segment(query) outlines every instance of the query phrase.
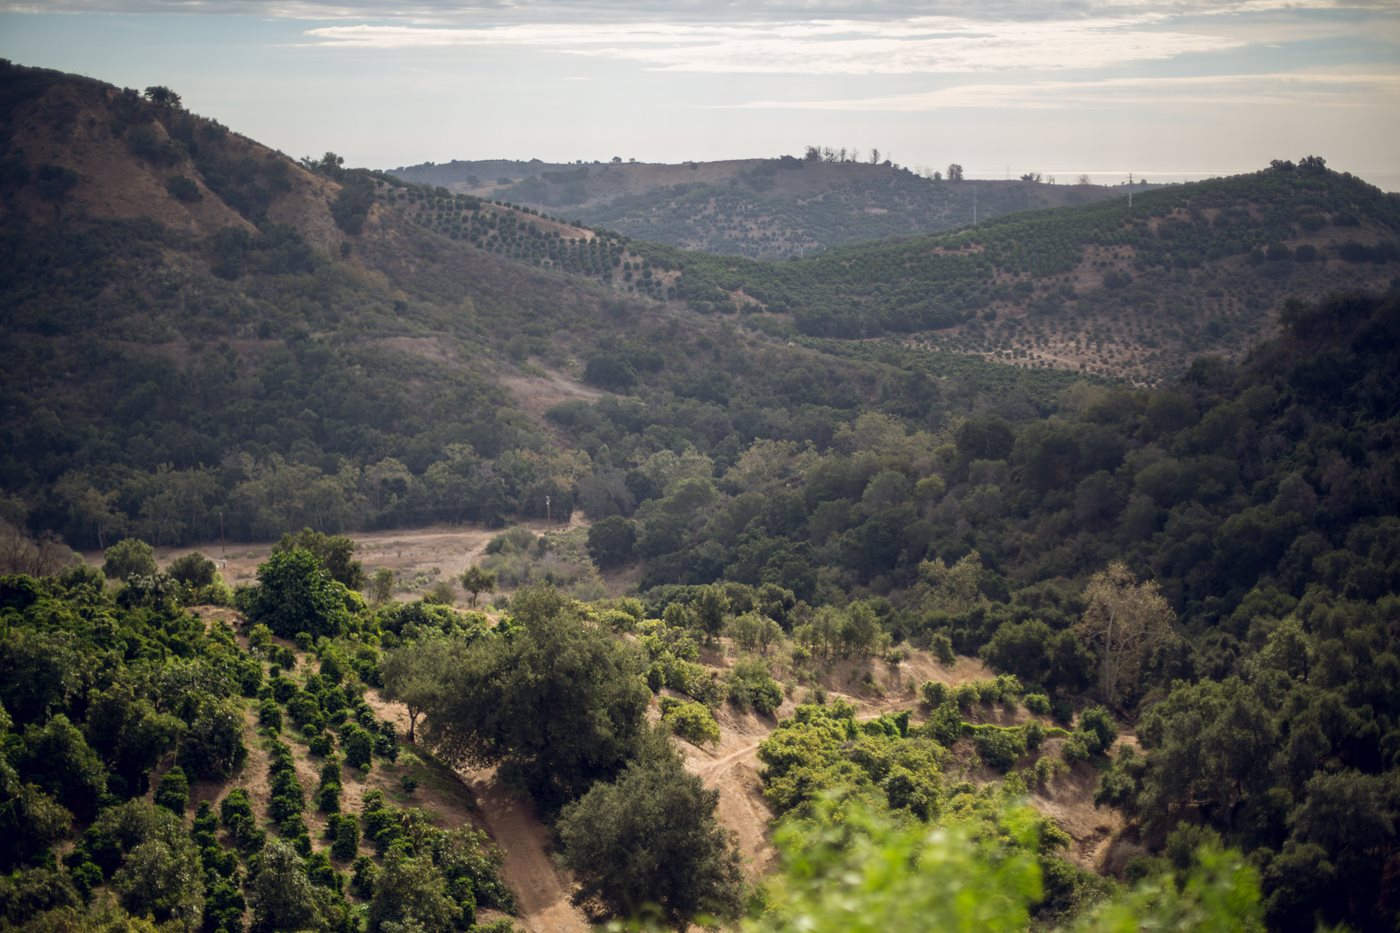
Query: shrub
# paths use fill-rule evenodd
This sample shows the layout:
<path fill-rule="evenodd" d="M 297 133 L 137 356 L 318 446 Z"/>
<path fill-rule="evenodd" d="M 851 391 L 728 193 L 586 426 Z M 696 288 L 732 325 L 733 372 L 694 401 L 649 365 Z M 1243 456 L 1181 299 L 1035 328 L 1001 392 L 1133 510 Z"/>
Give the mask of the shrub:
<path fill-rule="evenodd" d="M 1069 766 L 1063 759 L 1050 756 L 1043 756 L 1036 760 L 1034 768 L 1034 776 L 1038 785 L 1043 788 L 1047 786 L 1059 776 L 1067 772 Z"/>
<path fill-rule="evenodd" d="M 720 736 L 720 730 L 714 716 L 706 706 L 695 702 L 683 703 L 664 698 L 662 702 L 663 715 L 661 720 L 669 726 L 673 733 L 694 744 L 718 743 Z"/>
<path fill-rule="evenodd" d="M 949 694 L 948 686 L 943 683 L 929 680 L 922 685 L 921 690 L 923 701 L 928 707 L 936 709 L 944 704 L 948 698 Z"/>
<path fill-rule="evenodd" d="M 965 712 L 969 711 L 982 702 L 982 696 L 978 683 L 968 682 L 957 686 L 953 692 L 953 700 L 958 709 Z"/>
<path fill-rule="evenodd" d="M 1026 754 L 1027 744 L 1024 732 L 1018 728 L 1005 728 L 994 726 L 981 726 L 973 735 L 974 746 L 980 758 L 989 766 L 1004 772 L 1014 765 L 1017 760 Z"/>
<path fill-rule="evenodd" d="M 370 768 L 373 749 L 373 738 L 365 729 L 354 723 L 347 725 L 342 732 L 342 745 L 344 750 L 345 762 L 348 766 L 358 768 L 366 771 Z"/>
<path fill-rule="evenodd" d="M 154 796 L 154 802 L 158 805 L 164 807 L 182 817 L 188 805 L 189 793 L 189 783 L 185 772 L 177 765 L 169 770 L 162 778 Z"/>
<path fill-rule="evenodd" d="M 1032 693 L 1024 696 L 1023 701 L 1028 711 L 1037 715 L 1046 716 L 1050 714 L 1051 710 L 1051 706 L 1049 698 L 1045 694 L 1037 693 Z"/>
<path fill-rule="evenodd" d="M 283 723 L 281 710 L 276 701 L 270 697 L 260 701 L 258 709 L 259 723 L 273 735 L 280 733 Z"/>
<path fill-rule="evenodd" d="M 929 648 L 939 662 L 947 667 L 956 664 L 956 657 L 951 640 L 945 633 L 936 633 L 929 638 Z"/>
<path fill-rule="evenodd" d="M 338 783 L 323 783 L 319 788 L 316 795 L 317 808 L 320 812 L 333 814 L 339 812 L 342 790 L 342 786 Z"/>
<path fill-rule="evenodd" d="M 1045 728 L 1038 722 L 1033 721 L 1022 727 L 1025 735 L 1027 748 L 1032 751 L 1039 749 L 1045 738 Z"/>
<path fill-rule="evenodd" d="M 358 851 L 360 834 L 358 818 L 351 814 L 334 814 L 328 822 L 328 832 L 333 839 L 331 853 L 336 860 L 344 862 L 354 859 Z"/>
<path fill-rule="evenodd" d="M 1108 711 L 1103 706 L 1094 706 L 1086 709 L 1081 713 L 1078 732 L 1083 735 L 1085 745 L 1090 754 L 1101 754 L 1111 747 L 1117 736 L 1117 727 Z"/>
<path fill-rule="evenodd" d="M 1061 748 L 1061 756 L 1067 764 L 1072 764 L 1089 759 L 1090 755 L 1083 732 L 1074 732 Z"/>
<path fill-rule="evenodd" d="M 728 695 L 731 702 L 745 709 L 751 708 L 764 715 L 771 715 L 781 706 L 783 699 L 782 687 L 771 677 L 767 665 L 760 659 L 751 657 L 738 661 L 728 674 Z"/>
<path fill-rule="evenodd" d="M 352 866 L 352 873 L 351 888 L 357 896 L 363 899 L 369 899 L 373 897 L 379 876 L 379 870 L 370 857 L 366 856 L 358 856 Z"/>

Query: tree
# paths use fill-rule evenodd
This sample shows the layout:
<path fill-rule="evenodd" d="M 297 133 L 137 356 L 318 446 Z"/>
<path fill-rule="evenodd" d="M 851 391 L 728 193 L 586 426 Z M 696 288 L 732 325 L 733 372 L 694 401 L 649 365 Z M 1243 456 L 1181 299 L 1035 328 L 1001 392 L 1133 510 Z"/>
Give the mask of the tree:
<path fill-rule="evenodd" d="M 550 588 L 528 588 L 517 593 L 510 608 L 520 628 L 507 637 L 495 634 L 477 640 L 462 651 L 440 700 L 427 710 L 429 736 L 444 754 L 455 760 L 483 763 L 507 760 L 521 764 L 534 793 L 548 805 L 580 796 L 593 781 L 613 777 L 632 758 L 644 728 L 644 714 L 651 695 L 641 678 L 641 663 L 634 649 L 585 621 Z"/>
<path fill-rule="evenodd" d="M 426 933 L 448 933 L 456 928 L 461 910 L 448 895 L 445 878 L 428 857 L 411 857 L 395 852 L 385 859 L 383 871 L 375 887 L 375 894 L 368 911 L 368 930 L 372 933 L 391 928 L 397 930 L 422 930 Z"/>
<path fill-rule="evenodd" d="M 460 638 L 450 638 L 438 635 L 431 635 L 406 642 L 384 654 L 379 665 L 386 698 L 404 703 L 409 717 L 407 740 L 411 745 L 415 743 L 417 721 L 424 711 L 437 707 L 450 679 L 450 672 L 456 656 L 466 643 Z"/>
<path fill-rule="evenodd" d="M 312 552 L 303 548 L 275 550 L 257 570 L 258 585 L 248 598 L 245 610 L 250 624 L 265 624 L 277 635 L 290 638 L 301 632 L 332 637 L 337 636 L 349 620 L 346 604 L 347 588 L 335 581 Z"/>
<path fill-rule="evenodd" d="M 112 878 L 112 887 L 119 894 L 123 907 L 136 916 L 150 916 L 159 922 L 174 920 L 179 927 L 190 930 L 198 928 L 204 912 L 204 877 L 197 851 L 188 837 L 182 834 L 170 834 L 140 842 L 128 853 L 121 867 Z"/>
<path fill-rule="evenodd" d="M 952 163 L 948 166 L 947 173 L 947 178 L 949 181 L 960 182 L 964 180 L 964 169 L 960 164 Z"/>
<path fill-rule="evenodd" d="M 198 779 L 214 779 L 226 777 L 246 758 L 246 749 L 243 742 L 243 719 L 239 707 L 233 701 L 204 697 L 181 744 L 178 762 L 184 770 Z"/>
<path fill-rule="evenodd" d="M 285 534 L 273 548 L 274 553 L 300 548 L 310 551 L 335 581 L 352 590 L 358 590 L 365 584 L 365 577 L 362 563 L 352 557 L 358 546 L 348 535 L 329 535 L 307 528 L 295 534 Z"/>
<path fill-rule="evenodd" d="M 41 727 L 31 725 L 26 729 L 16 762 L 21 773 L 50 793 L 65 807 L 81 818 L 89 819 L 96 813 L 100 799 L 107 789 L 107 773 L 101 759 L 64 714 L 57 714 Z"/>
<path fill-rule="evenodd" d="M 742 891 L 738 856 L 714 816 L 719 793 L 705 788 L 698 777 L 687 772 L 673 751 L 658 749 L 649 756 L 651 760 L 633 763 L 612 783 L 597 783 L 583 798 L 565 808 L 557 825 L 563 846 L 562 859 L 580 885 L 575 902 L 597 901 L 613 915 L 639 917 L 647 907 L 655 907 L 667 922 L 680 927 L 701 913 L 730 918 L 739 912 Z"/>
<path fill-rule="evenodd" d="M 103 573 L 108 579 L 124 581 L 134 575 L 154 576 L 159 572 L 151 545 L 134 538 L 126 538 L 108 548 L 104 553 Z"/>
<path fill-rule="evenodd" d="M 217 575 L 217 568 L 214 562 L 199 552 L 195 551 L 180 557 L 171 562 L 166 571 L 177 582 L 196 588 L 208 586 L 213 583 Z"/>
<path fill-rule="evenodd" d="M 706 641 L 713 641 L 722 632 L 726 615 L 729 609 L 729 600 L 722 586 L 710 584 L 699 587 L 691 607 L 694 613 L 696 622 Z"/>
<path fill-rule="evenodd" d="M 368 594 L 372 606 L 377 607 L 384 605 L 392 598 L 396 577 L 395 572 L 389 568 L 378 568 L 371 577 Z"/>
<path fill-rule="evenodd" d="M 605 569 L 619 566 L 634 559 L 637 534 L 635 524 L 619 515 L 613 515 L 594 522 L 588 530 L 587 546 L 590 555 L 599 567 Z"/>
<path fill-rule="evenodd" d="M 463 587 L 470 595 L 469 605 L 474 608 L 476 606 L 479 594 L 483 592 L 490 593 L 494 591 L 498 579 L 494 572 L 486 571 L 478 565 L 473 565 L 462 574 L 460 581 Z"/>
<path fill-rule="evenodd" d="M 1106 703 L 1119 704 L 1139 689 L 1145 661 L 1150 651 L 1170 634 L 1175 616 L 1154 581 L 1140 582 L 1122 561 L 1113 561 L 1107 569 L 1092 576 L 1084 594 L 1086 608 L 1074 631 L 1082 642 L 1094 648 L 1099 654 L 1100 691 Z"/>
<path fill-rule="evenodd" d="M 253 911 L 253 931 L 304 930 L 318 928 L 321 920 L 314 889 L 304 870 L 301 858 L 289 844 L 279 839 L 269 839 L 259 857 L 258 867 L 249 885 L 249 905 Z"/>
<path fill-rule="evenodd" d="M 147 100 L 156 105 L 173 109 L 180 109 L 182 102 L 181 96 L 166 86 L 152 86 L 145 89 L 144 95 Z"/>

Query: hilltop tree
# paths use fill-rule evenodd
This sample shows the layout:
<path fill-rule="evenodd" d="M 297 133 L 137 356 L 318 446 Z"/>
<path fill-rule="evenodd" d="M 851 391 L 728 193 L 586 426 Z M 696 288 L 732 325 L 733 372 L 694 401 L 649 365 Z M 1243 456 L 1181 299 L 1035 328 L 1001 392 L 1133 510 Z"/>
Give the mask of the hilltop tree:
<path fill-rule="evenodd" d="M 359 590 L 366 582 L 362 564 L 352 556 L 358 547 L 354 540 L 343 534 L 330 535 L 307 528 L 295 534 L 285 533 L 273 549 L 273 554 L 297 548 L 302 548 L 311 552 L 334 580 L 353 590 Z"/>
<path fill-rule="evenodd" d="M 947 173 L 947 178 L 949 181 L 960 182 L 964 180 L 964 169 L 960 164 L 952 163 L 948 166 Z"/>
<path fill-rule="evenodd" d="M 156 105 L 173 109 L 180 109 L 182 105 L 182 100 L 180 95 L 167 87 L 158 85 L 146 88 L 143 95 L 147 100 Z"/>

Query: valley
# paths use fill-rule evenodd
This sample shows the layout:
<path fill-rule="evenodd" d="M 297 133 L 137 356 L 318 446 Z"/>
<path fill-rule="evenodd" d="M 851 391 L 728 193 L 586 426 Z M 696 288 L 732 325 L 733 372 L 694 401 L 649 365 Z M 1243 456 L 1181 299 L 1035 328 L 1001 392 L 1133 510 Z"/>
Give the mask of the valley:
<path fill-rule="evenodd" d="M 1381 929 L 1395 925 L 1400 856 L 1400 392 L 1400 199 L 1312 155 L 1187 185 L 935 180 L 876 158 L 796 157 L 669 164 L 461 162 L 374 172 L 326 155 L 295 159 L 185 108 L 179 96 L 0 61 L 0 679 L 0 829 L 17 844 L 0 858 L 0 929 L 363 932 L 710 928 L 769 933 L 860 930 Z"/>

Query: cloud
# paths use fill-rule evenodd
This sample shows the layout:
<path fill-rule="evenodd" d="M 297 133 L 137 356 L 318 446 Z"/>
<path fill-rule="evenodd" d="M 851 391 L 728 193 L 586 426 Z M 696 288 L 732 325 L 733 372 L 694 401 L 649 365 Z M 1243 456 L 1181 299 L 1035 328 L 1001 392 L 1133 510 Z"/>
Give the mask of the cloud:
<path fill-rule="evenodd" d="M 922 93 L 853 99 L 793 101 L 759 100 L 716 109 L 771 109 L 874 112 L 925 112 L 953 108 L 1037 110 L 1135 105 L 1194 104 L 1243 106 L 1325 104 L 1329 106 L 1367 106 L 1377 104 L 1394 104 L 1400 91 L 1400 74 L 1286 73 L 1107 79 L 1096 81 L 1044 81 L 998 84 L 965 84 Z"/>
<path fill-rule="evenodd" d="M 294 20 L 407 22 L 424 24 L 469 25 L 532 22 L 639 22 L 661 19 L 683 22 L 719 22 L 737 20 L 796 22 L 809 19 L 900 20 L 910 16 L 909 0 L 750 0 L 741 5 L 719 0 L 478 0 L 466 4 L 455 0 L 422 0 L 401 3 L 389 0 L 124 0 L 0 0 L 0 12 L 44 13 L 223 14 Z M 1294 10 L 1369 10 L 1394 12 L 1394 0 L 928 0 L 917 7 L 922 14 L 990 21 L 1041 21 L 1085 17 L 1139 16 L 1145 13 L 1167 16 L 1219 15 Z"/>
<path fill-rule="evenodd" d="M 474 28 L 360 24 L 317 27 L 308 31 L 309 44 L 328 48 L 389 49 L 487 46 L 540 48 L 574 55 L 629 60 L 659 71 L 742 74 L 881 75 L 979 72 L 1015 69 L 1048 70 L 1101 67 L 1237 48 L 1246 43 L 1241 39 L 1158 27 L 1155 13 L 1129 18 L 1081 18 L 1056 22 L 989 21 L 930 16 L 885 21 L 827 20 L 698 24 L 665 21 L 625 24 L 522 24 Z"/>

